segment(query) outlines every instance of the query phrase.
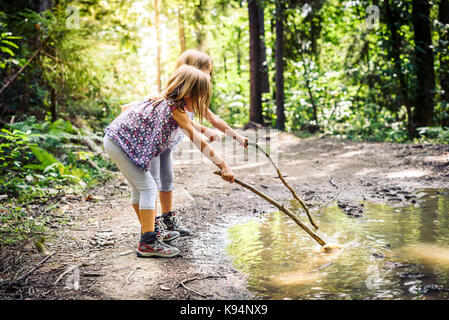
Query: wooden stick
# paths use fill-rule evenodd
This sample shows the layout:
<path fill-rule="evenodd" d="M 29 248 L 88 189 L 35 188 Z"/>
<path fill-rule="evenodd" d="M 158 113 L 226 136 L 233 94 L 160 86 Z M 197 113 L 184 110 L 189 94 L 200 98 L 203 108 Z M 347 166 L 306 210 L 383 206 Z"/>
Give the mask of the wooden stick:
<path fill-rule="evenodd" d="M 316 241 L 322 246 L 326 246 L 326 242 L 323 240 L 316 234 L 311 230 L 293 213 L 287 208 L 283 205 L 280 204 L 267 195 L 262 192 L 243 182 L 235 178 L 234 177 L 234 182 L 248 189 L 262 198 L 269 202 L 283 212 L 288 216 L 299 226 L 306 232 Z M 221 172 L 216 171 L 213 173 L 221 176 Z"/>
<path fill-rule="evenodd" d="M 264 153 L 271 163 L 276 170 L 279 177 L 285 186 L 289 189 L 293 196 L 300 204 L 305 211 L 311 224 L 317 229 L 319 228 L 318 226 L 313 219 L 306 204 L 302 201 L 291 186 L 287 183 L 279 169 L 272 159 L 268 152 L 257 144 L 258 143 L 248 142 L 248 145 L 252 145 L 253 146 Z"/>

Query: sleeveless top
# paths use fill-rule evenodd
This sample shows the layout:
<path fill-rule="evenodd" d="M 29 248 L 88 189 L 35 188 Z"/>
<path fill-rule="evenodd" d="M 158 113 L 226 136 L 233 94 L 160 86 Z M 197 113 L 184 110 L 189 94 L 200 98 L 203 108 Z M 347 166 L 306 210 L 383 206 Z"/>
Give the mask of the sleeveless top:
<path fill-rule="evenodd" d="M 118 145 L 136 166 L 143 171 L 149 171 L 151 160 L 159 155 L 167 149 L 172 149 L 182 140 L 184 136 L 173 116 L 173 111 L 178 106 L 184 110 L 185 104 L 177 105 L 175 101 L 171 99 L 165 99 L 160 102 L 154 102 L 151 100 L 146 99 L 140 102 L 124 111 L 116 118 L 104 129 L 105 135 L 118 144 Z"/>

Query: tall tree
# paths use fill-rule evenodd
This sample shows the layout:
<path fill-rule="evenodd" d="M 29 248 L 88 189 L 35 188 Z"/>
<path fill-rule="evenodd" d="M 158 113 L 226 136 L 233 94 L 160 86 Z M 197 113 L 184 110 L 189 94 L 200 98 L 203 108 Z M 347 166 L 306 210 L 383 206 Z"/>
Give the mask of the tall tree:
<path fill-rule="evenodd" d="M 260 4 L 258 7 L 258 16 L 259 34 L 260 56 L 260 62 L 261 84 L 261 92 L 264 93 L 270 92 L 269 84 L 268 69 L 266 55 L 265 35 L 264 16 L 264 9 Z"/>
<path fill-rule="evenodd" d="M 415 51 L 414 57 L 415 61 L 416 77 L 415 104 L 415 123 L 417 127 L 428 126 L 433 125 L 434 107 L 435 79 L 434 64 L 434 57 L 432 47 L 431 25 L 430 18 L 430 11 L 431 5 L 430 1 L 424 0 L 412 0 L 412 20 L 414 33 Z"/>
<path fill-rule="evenodd" d="M 440 85 L 443 92 L 441 98 L 444 104 L 448 107 L 449 105 L 449 0 L 441 0 L 439 6 L 439 21 L 441 25 L 440 27 L 439 44 L 439 49 L 440 53 L 439 57 L 440 69 Z M 449 125 L 449 115 L 446 119 L 447 123 L 444 124 Z"/>
<path fill-rule="evenodd" d="M 261 91 L 261 68 L 260 64 L 261 58 L 260 33 L 259 20 L 259 5 L 258 0 L 248 0 L 249 29 L 250 39 L 250 49 L 249 47 L 250 55 L 250 121 L 260 124 L 264 123 L 263 122 Z"/>
<path fill-rule="evenodd" d="M 185 38 L 184 20 L 183 11 L 183 7 L 181 6 L 179 6 L 177 10 L 178 24 L 179 32 L 180 50 L 182 54 L 186 49 Z"/>
<path fill-rule="evenodd" d="M 401 55 L 401 43 L 403 40 L 399 32 L 399 24 L 398 26 L 399 15 L 396 10 L 392 5 L 390 0 L 385 1 L 386 22 L 390 35 L 390 40 L 387 49 L 392 60 L 393 60 L 395 72 L 398 76 L 399 86 L 399 97 L 398 101 L 400 105 L 405 105 L 407 112 L 407 128 L 409 137 L 413 137 L 415 130 L 411 102 L 409 96 L 409 86 L 403 69 Z"/>
<path fill-rule="evenodd" d="M 196 36 L 197 48 L 200 50 L 205 50 L 205 46 L 206 34 L 205 27 L 206 21 L 205 16 L 205 12 L 207 9 L 207 0 L 200 0 L 195 4 L 194 15 L 194 23 Z"/>
<path fill-rule="evenodd" d="M 285 121 L 284 98 L 284 32 L 284 3 L 282 0 L 278 0 L 276 3 L 276 9 L 275 14 L 276 22 L 275 26 L 276 30 L 275 51 L 275 64 L 276 74 L 275 78 L 276 86 L 276 113 L 277 117 L 276 122 L 276 129 L 284 131 L 285 129 Z"/>

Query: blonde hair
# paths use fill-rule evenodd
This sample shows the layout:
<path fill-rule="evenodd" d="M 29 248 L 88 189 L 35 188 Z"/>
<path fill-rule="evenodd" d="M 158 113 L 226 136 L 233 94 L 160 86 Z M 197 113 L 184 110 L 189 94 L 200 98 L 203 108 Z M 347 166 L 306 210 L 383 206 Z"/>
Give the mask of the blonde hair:
<path fill-rule="evenodd" d="M 201 51 L 190 49 L 182 53 L 178 59 L 176 65 L 176 69 L 183 65 L 189 65 L 194 67 L 203 71 L 207 69 L 210 73 L 210 76 L 212 76 L 213 64 L 212 60 L 209 55 Z"/>
<path fill-rule="evenodd" d="M 206 114 L 209 106 L 212 94 L 212 84 L 208 75 L 195 67 L 188 65 L 182 65 L 173 72 L 167 82 L 166 87 L 156 99 L 155 99 L 157 103 L 165 99 L 172 99 L 180 106 L 186 97 L 191 100 L 194 113 L 199 117 L 200 123 Z"/>

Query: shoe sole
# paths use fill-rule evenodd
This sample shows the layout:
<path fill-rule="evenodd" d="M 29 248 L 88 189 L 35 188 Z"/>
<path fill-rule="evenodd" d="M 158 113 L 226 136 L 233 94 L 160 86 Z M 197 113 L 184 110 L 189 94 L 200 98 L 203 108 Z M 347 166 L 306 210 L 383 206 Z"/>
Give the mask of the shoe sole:
<path fill-rule="evenodd" d="M 143 258 L 156 257 L 165 258 L 169 258 L 174 257 L 180 253 L 179 251 L 174 253 L 169 254 L 151 253 L 144 253 L 137 250 L 136 249 L 137 256 Z"/>
<path fill-rule="evenodd" d="M 167 231 L 175 231 L 179 233 L 181 237 L 182 236 L 189 236 L 192 234 L 189 232 L 184 232 L 184 233 L 178 230 L 171 230 L 167 229 Z"/>

